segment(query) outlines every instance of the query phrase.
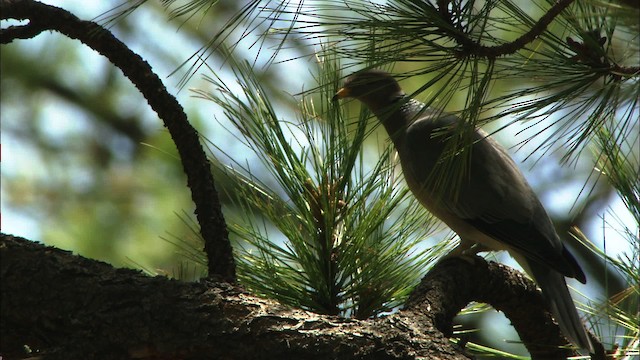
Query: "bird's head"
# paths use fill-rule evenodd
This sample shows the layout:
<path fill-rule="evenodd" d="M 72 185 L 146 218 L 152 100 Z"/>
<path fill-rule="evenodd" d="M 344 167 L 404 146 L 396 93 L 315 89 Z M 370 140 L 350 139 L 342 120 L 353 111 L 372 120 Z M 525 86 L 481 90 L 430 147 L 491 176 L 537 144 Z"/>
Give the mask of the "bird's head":
<path fill-rule="evenodd" d="M 342 88 L 336 94 L 332 99 L 335 100 L 345 98 L 355 98 L 367 105 L 370 109 L 374 111 L 386 108 L 397 100 L 405 95 L 396 80 L 389 74 L 380 70 L 366 70 L 354 74 L 347 78 Z"/>

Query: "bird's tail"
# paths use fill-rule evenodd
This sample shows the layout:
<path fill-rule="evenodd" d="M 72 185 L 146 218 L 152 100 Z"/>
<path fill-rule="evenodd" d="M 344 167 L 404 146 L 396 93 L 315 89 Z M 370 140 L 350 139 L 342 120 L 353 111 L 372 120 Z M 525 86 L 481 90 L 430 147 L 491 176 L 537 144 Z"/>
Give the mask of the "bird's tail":
<path fill-rule="evenodd" d="M 531 274 L 541 289 L 544 297 L 550 305 L 554 317 L 558 323 L 563 334 L 575 345 L 592 353 L 594 352 L 593 346 L 581 321 L 563 275 L 545 265 L 536 263 L 535 261 L 528 261 L 528 266 Z"/>

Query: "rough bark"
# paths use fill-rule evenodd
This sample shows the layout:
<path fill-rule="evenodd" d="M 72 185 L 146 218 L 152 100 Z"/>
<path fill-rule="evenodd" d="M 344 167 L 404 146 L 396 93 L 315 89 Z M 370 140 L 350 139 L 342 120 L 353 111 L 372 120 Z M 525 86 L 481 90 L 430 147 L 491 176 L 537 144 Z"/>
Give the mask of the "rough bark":
<path fill-rule="evenodd" d="M 460 359 L 469 358 L 465 351 L 449 341 L 454 316 L 471 301 L 484 301 L 505 312 L 529 348 L 534 359 L 562 359 L 574 353 L 555 347 L 566 343 L 545 308 L 542 298 L 532 283 L 517 272 L 502 265 L 475 258 L 471 260 L 451 259 L 436 265 L 423 280 L 403 310 L 388 316 L 367 320 L 344 319 L 285 307 L 274 301 L 249 294 L 237 285 L 207 281 L 188 283 L 157 276 L 149 277 L 136 270 L 117 269 L 105 263 L 88 259 L 20 238 L 0 234 L 0 291 L 2 295 L 0 313 L 0 354 L 9 358 L 27 357 L 26 348 L 52 359 L 94 358 L 99 359 L 143 358 L 214 359 Z"/>
<path fill-rule="evenodd" d="M 430 323 L 429 315 L 405 311 L 387 317 L 360 321 L 316 314 L 283 306 L 274 301 L 253 296 L 235 285 L 207 281 L 188 283 L 157 276 L 149 277 L 136 270 L 117 269 L 105 263 L 75 256 L 68 252 L 8 235 L 0 235 L 0 289 L 2 293 L 0 335 L 0 353 L 10 359 L 44 354 L 46 359 L 115 359 L 138 358 L 179 359 L 467 359 L 465 355 Z M 32 354 L 24 353 L 25 346 L 32 350 Z"/>

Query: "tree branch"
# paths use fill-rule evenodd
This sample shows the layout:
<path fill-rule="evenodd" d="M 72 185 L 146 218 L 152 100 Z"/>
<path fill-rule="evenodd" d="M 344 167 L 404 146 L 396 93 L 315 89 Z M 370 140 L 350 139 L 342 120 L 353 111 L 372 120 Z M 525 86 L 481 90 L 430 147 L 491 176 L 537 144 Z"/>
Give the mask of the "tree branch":
<path fill-rule="evenodd" d="M 28 25 L 10 26 L 5 29 L 0 29 L 0 37 L 1 41 L 0 43 L 4 44 L 10 42 L 15 39 L 29 39 L 34 37 L 41 33 L 44 30 L 40 27 L 34 26 L 34 24 L 26 24 Z"/>
<path fill-rule="evenodd" d="M 487 58 L 495 58 L 506 55 L 512 54 L 521 49 L 527 44 L 533 41 L 544 32 L 549 24 L 565 9 L 575 0 L 558 0 L 527 32 L 511 42 L 493 46 L 488 46 L 480 44 L 465 36 L 455 36 L 456 41 L 463 47 L 462 53 L 465 55 L 470 55 Z M 447 8 L 449 1 L 438 0 L 438 4 L 440 12 L 443 16 L 448 16 L 448 21 L 451 22 L 450 14 Z"/>
<path fill-rule="evenodd" d="M 0 233 L 0 290 L 2 294 L 0 312 L 0 353 L 9 358 L 26 358 L 25 346 L 50 359 L 121 359 L 125 358 L 236 359 L 411 359 L 421 357 L 431 359 L 468 359 L 460 350 L 430 324 L 428 316 L 405 311 L 388 317 L 361 321 L 317 314 L 285 307 L 274 301 L 256 297 L 235 286 L 210 282 L 188 283 L 158 277 L 148 277 L 135 270 L 113 268 L 108 264 L 72 255 L 68 252 Z"/>
<path fill-rule="evenodd" d="M 522 49 L 528 44 L 532 42 L 542 34 L 553 20 L 563 12 L 575 0 L 557 0 L 555 4 L 524 34 L 510 42 L 499 45 L 488 46 L 477 42 L 463 34 L 446 29 L 447 34 L 455 39 L 455 41 L 463 48 L 459 52 L 459 56 L 472 56 L 490 59 L 494 59 L 498 57 L 512 54 Z M 604 64 L 611 75 L 621 77 L 630 77 L 640 75 L 640 67 L 623 66 L 615 64 Z M 449 24 L 454 24 L 453 14 L 448 9 L 450 1 L 446 0 L 438 0 L 437 5 L 440 16 Z M 568 37 L 569 46 L 573 49 L 572 45 L 569 41 L 574 41 Z M 603 64 L 597 64 L 599 68 Z"/>
<path fill-rule="evenodd" d="M 3 19 L 29 20 L 29 25 L 4 29 L 0 34 L 0 43 L 4 44 L 12 42 L 15 38 L 24 38 L 34 36 L 45 30 L 55 30 L 70 38 L 78 40 L 106 57 L 123 72 L 145 97 L 152 108 L 164 122 L 178 150 L 195 206 L 195 211 L 205 244 L 205 251 L 207 255 L 209 276 L 217 276 L 227 281 L 236 281 L 235 264 L 226 226 L 208 159 L 200 144 L 197 132 L 190 124 L 182 107 L 172 95 L 168 93 L 162 82 L 146 62 L 104 28 L 93 22 L 81 20 L 65 10 L 30 0 L 1 0 L 0 11 Z"/>
<path fill-rule="evenodd" d="M 467 258 L 451 258 L 438 264 L 427 274 L 408 300 L 406 306 L 413 311 L 430 312 L 434 314 L 433 320 L 437 328 L 449 337 L 452 333 L 453 318 L 469 303 L 473 301 L 490 304 L 493 308 L 504 313 L 519 334 L 520 338 L 529 351 L 533 359 L 564 359 L 578 354 L 569 347 L 569 342 L 561 333 L 559 327 L 554 321 L 545 302 L 535 284 L 520 273 L 501 264 L 486 261 L 478 256 Z"/>
<path fill-rule="evenodd" d="M 2 294 L 0 312 L 0 353 L 10 357 L 25 356 L 24 345 L 55 358 L 123 358 L 128 357 L 268 359 L 279 358 L 314 359 L 401 359 L 422 357 L 432 359 L 467 359 L 467 355 L 449 340 L 454 316 L 471 301 L 484 302 L 503 312 L 512 322 L 534 359 L 563 359 L 575 353 L 559 347 L 568 344 L 552 319 L 535 285 L 515 270 L 477 258 L 472 261 L 455 258 L 438 263 L 424 279 L 407 302 L 405 309 L 389 316 L 366 320 L 347 319 L 283 307 L 275 301 L 256 297 L 235 286 L 211 282 L 187 283 L 159 277 L 148 277 L 135 270 L 115 269 L 107 264 L 72 255 L 68 252 L 0 233 L 0 290 Z"/>

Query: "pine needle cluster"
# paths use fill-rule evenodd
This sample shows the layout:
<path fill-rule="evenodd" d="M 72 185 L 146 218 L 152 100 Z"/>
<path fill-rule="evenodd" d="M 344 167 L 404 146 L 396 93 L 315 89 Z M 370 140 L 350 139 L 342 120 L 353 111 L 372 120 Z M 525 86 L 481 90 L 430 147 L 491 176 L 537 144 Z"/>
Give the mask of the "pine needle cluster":
<path fill-rule="evenodd" d="M 348 117 L 343 108 L 331 100 L 340 82 L 340 71 L 334 58 L 317 58 L 317 91 L 301 95 L 293 121 L 281 117 L 274 108 L 248 62 L 232 62 L 241 93 L 236 93 L 215 74 L 207 78 L 213 90 L 209 92 L 198 91 L 199 96 L 215 102 L 222 108 L 238 140 L 246 145 L 260 161 L 268 173 L 259 178 L 252 169 L 224 155 L 216 163 L 222 173 L 235 185 L 229 195 L 238 211 L 229 220 L 230 230 L 238 241 L 237 256 L 240 282 L 257 293 L 277 299 L 282 303 L 322 313 L 364 318 L 391 311 L 400 305 L 423 274 L 428 263 L 438 256 L 445 244 L 429 248 L 418 244 L 428 238 L 434 223 L 430 216 L 410 195 L 397 173 L 390 146 L 372 158 L 362 146 L 367 134 L 367 113 L 362 113 L 357 121 Z M 273 180 L 268 186 L 266 178 Z"/>

